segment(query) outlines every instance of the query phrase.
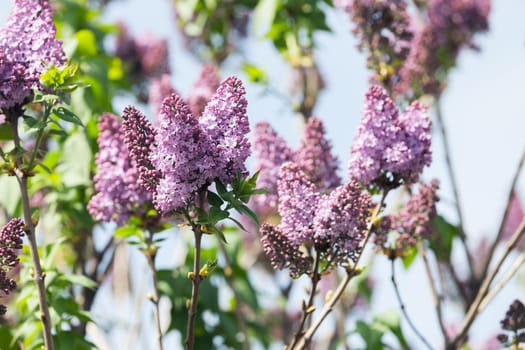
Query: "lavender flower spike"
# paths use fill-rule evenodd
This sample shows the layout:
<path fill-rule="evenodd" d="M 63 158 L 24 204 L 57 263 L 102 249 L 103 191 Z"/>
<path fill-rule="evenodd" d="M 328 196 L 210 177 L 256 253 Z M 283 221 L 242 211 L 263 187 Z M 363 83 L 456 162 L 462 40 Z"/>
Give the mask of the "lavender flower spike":
<path fill-rule="evenodd" d="M 156 131 L 151 124 L 141 112 L 131 105 L 124 109 L 122 117 L 123 118 L 122 129 L 124 133 L 123 140 L 127 146 L 131 158 L 136 164 L 139 175 L 139 184 L 150 193 L 154 194 L 161 174 L 158 170 L 154 168 L 149 157 L 150 153 L 155 141 Z"/>
<path fill-rule="evenodd" d="M 96 193 L 88 204 L 88 210 L 98 221 L 114 221 L 119 225 L 124 225 L 133 214 L 139 211 L 142 205 L 151 201 L 151 195 L 137 183 L 139 176 L 134 162 L 130 157 L 126 146 L 118 117 L 112 114 L 106 113 L 99 118 L 99 134 L 98 139 L 99 151 L 94 158 L 98 171 L 94 177 L 95 189 Z"/>
<path fill-rule="evenodd" d="M 297 162 L 303 171 L 314 184 L 316 184 L 317 188 L 322 191 L 335 188 L 341 184 L 341 180 L 337 173 L 339 165 L 338 160 L 331 152 L 332 148 L 329 141 L 326 139 L 324 126 L 321 119 L 315 118 L 310 118 L 307 123 L 305 133 L 298 152 L 296 156 Z"/>
<path fill-rule="evenodd" d="M 314 230 L 312 225 L 319 200 L 319 195 L 314 184 L 308 180 L 306 176 L 295 163 L 287 162 L 281 168 L 278 183 L 278 194 L 279 198 L 278 209 L 281 219 L 279 227 L 282 231 L 294 245 L 298 246 L 302 244 L 312 244 L 314 236 Z"/>
<path fill-rule="evenodd" d="M 242 81 L 232 76 L 223 81 L 218 88 L 215 94 L 206 106 L 202 115 L 199 119 L 199 124 L 207 136 L 211 145 L 217 163 L 215 177 L 224 183 L 228 183 L 232 181 L 239 172 L 245 176 L 247 172 L 245 162 L 251 152 L 250 145 L 247 135 L 250 132 L 247 114 L 247 101 L 245 97 L 245 90 Z"/>
<path fill-rule="evenodd" d="M 19 218 L 13 218 L 1 229 L 0 234 L 0 291 L 6 294 L 8 294 L 16 289 L 16 283 L 12 278 L 8 277 L 7 273 L 15 268 L 19 264 L 18 255 L 18 250 L 22 249 L 22 237 L 24 234 L 24 222 Z M 5 314 L 6 310 L 5 306 L 0 304 L 0 316 Z"/>
<path fill-rule="evenodd" d="M 373 203 L 370 196 L 367 192 L 362 191 L 357 181 L 353 180 L 343 185 L 338 187 L 329 194 L 321 198 L 319 204 L 313 223 L 314 227 L 314 240 L 317 251 L 330 260 L 336 263 L 344 263 L 354 258 L 359 251 L 361 241 L 364 239 L 368 226 L 368 220 L 370 216 L 370 211 L 373 207 Z"/>
<path fill-rule="evenodd" d="M 207 186 L 218 170 L 222 170 L 221 166 L 217 165 L 215 158 L 211 157 L 210 151 L 211 147 L 208 139 L 199 126 L 197 119 L 192 115 L 189 108 L 180 96 L 173 94 L 165 99 L 161 108 L 160 125 L 150 157 L 152 165 L 162 173 L 161 177 L 156 188 L 156 194 L 154 201 L 156 208 L 166 215 L 184 210 L 189 205 L 194 201 L 196 195 L 203 187 Z"/>
<path fill-rule="evenodd" d="M 56 30 L 52 16 L 52 10 L 48 0 L 16 0 L 13 9 L 7 19 L 5 27 L 0 30 L 0 60 L 1 66 L 8 65 L 9 69 L 14 75 L 0 76 L 5 84 L 7 77 L 7 88 L 0 88 L 0 109 L 6 109 L 25 104 L 31 95 L 33 87 L 40 87 L 40 76 L 45 70 L 47 65 L 62 65 L 65 61 L 65 55 L 62 48 L 62 43 L 55 38 Z M 0 68 L 0 74 L 5 75 L 4 68 Z"/>
<path fill-rule="evenodd" d="M 293 160 L 294 154 L 283 138 L 279 136 L 275 130 L 266 122 L 261 122 L 255 125 L 253 146 L 254 150 L 254 157 L 257 161 L 255 168 L 260 171 L 257 183 L 259 187 L 269 192 L 252 197 L 257 208 L 257 212 L 261 214 L 266 214 L 277 211 L 277 203 L 278 199 L 277 192 L 277 182 L 280 168 L 283 163 Z"/>
<path fill-rule="evenodd" d="M 431 124 L 425 107 L 415 101 L 400 117 L 397 109 L 385 90 L 378 86 L 372 86 L 365 95 L 365 108 L 358 131 L 352 146 L 349 169 L 350 177 L 356 179 L 367 186 L 377 186 L 384 189 L 392 189 L 404 183 L 411 184 L 417 181 L 424 167 L 430 165 L 431 159 L 431 152 L 430 147 L 431 141 L 430 130 Z"/>

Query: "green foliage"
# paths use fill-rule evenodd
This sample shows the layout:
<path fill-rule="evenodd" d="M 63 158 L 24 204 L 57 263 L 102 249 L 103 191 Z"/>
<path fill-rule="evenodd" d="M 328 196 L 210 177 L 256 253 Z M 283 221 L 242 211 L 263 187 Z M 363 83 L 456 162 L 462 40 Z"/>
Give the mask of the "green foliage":
<path fill-rule="evenodd" d="M 400 319 L 399 314 L 395 311 L 388 311 L 374 316 L 372 322 L 358 321 L 356 323 L 356 328 L 354 332 L 360 335 L 366 345 L 366 350 L 380 350 L 392 348 L 392 346 L 384 343 L 383 337 L 387 334 L 393 335 L 398 342 L 400 349 L 409 349 L 407 341 L 402 331 L 400 324 Z"/>
<path fill-rule="evenodd" d="M 442 216 L 438 216 L 435 220 L 434 225 L 436 233 L 434 239 L 429 240 L 429 247 L 434 253 L 436 257 L 439 261 L 446 262 L 450 261 L 454 240 L 457 237 L 459 237 L 459 227 L 450 223 Z"/>

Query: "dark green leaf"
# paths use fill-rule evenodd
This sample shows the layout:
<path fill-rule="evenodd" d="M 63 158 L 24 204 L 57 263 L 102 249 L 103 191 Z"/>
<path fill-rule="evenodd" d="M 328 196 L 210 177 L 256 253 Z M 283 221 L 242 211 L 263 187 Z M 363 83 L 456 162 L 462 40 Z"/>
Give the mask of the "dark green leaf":
<path fill-rule="evenodd" d="M 57 116 L 59 118 L 65 121 L 81 126 L 83 126 L 83 124 L 79 117 L 75 114 L 69 110 L 63 107 L 58 107 L 53 110 L 53 114 Z"/>
<path fill-rule="evenodd" d="M 213 192 L 209 191 L 208 190 L 207 195 L 208 203 L 213 206 L 220 207 L 224 202 L 218 195 Z"/>

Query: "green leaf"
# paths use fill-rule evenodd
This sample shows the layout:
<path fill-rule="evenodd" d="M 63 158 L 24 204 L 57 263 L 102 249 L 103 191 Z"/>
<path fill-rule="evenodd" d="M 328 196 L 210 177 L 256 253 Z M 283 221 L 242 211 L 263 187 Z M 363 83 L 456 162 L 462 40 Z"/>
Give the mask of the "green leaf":
<path fill-rule="evenodd" d="M 418 249 L 416 245 L 412 247 L 406 249 L 402 258 L 403 265 L 405 269 L 408 269 L 412 264 L 417 256 L 418 252 Z"/>
<path fill-rule="evenodd" d="M 89 289 L 93 289 L 97 287 L 97 283 L 87 277 L 83 275 L 73 274 L 64 274 L 62 278 L 66 280 L 72 284 L 82 286 Z"/>
<path fill-rule="evenodd" d="M 75 114 L 69 110 L 63 107 L 58 107 L 54 109 L 53 110 L 53 114 L 59 118 L 65 121 L 81 126 L 83 126 L 83 124 L 79 117 Z"/>
<path fill-rule="evenodd" d="M 220 208 L 212 206 L 210 209 L 209 213 L 208 220 L 210 224 L 215 224 L 220 221 L 229 217 L 229 213 L 226 211 L 220 209 Z"/>
<path fill-rule="evenodd" d="M 128 225 L 117 228 L 114 233 L 114 237 L 119 238 L 126 239 L 132 237 L 143 238 L 144 236 L 142 232 L 138 227 L 130 225 Z"/>
<path fill-rule="evenodd" d="M 262 69 L 256 66 L 246 62 L 244 63 L 243 64 L 242 69 L 246 74 L 248 77 L 249 81 L 256 83 L 260 83 L 266 85 L 268 82 L 268 77 L 265 71 Z"/>
<path fill-rule="evenodd" d="M 228 193 L 228 191 L 224 185 L 220 181 L 216 181 L 215 183 L 218 194 L 223 198 L 224 198 L 224 195 Z"/>
<path fill-rule="evenodd" d="M 97 56 L 99 51 L 97 47 L 97 40 L 95 34 L 91 30 L 87 29 L 82 29 L 75 33 L 75 38 L 77 42 L 76 53 L 82 56 L 86 56 L 93 57 Z"/>
<path fill-rule="evenodd" d="M 235 208 L 240 214 L 244 214 L 251 218 L 252 221 L 258 226 L 260 226 L 260 223 L 257 216 L 251 209 L 244 205 L 240 205 L 239 207 L 235 207 Z"/>
<path fill-rule="evenodd" d="M 381 340 L 384 334 L 384 332 L 377 328 L 373 326 L 375 325 L 370 325 L 363 321 L 356 321 L 356 327 L 355 332 L 361 336 L 366 345 L 366 350 L 383 350 L 384 348 Z"/>
<path fill-rule="evenodd" d="M 437 232 L 434 239 L 429 240 L 429 246 L 436 256 L 439 261 L 449 261 L 451 254 L 453 246 L 454 238 L 459 237 L 459 227 L 454 225 L 450 223 L 442 216 L 438 216 L 434 222 L 434 226 Z"/>
<path fill-rule="evenodd" d="M 213 206 L 220 207 L 224 202 L 217 194 L 211 191 L 208 191 L 207 194 L 208 203 Z"/>

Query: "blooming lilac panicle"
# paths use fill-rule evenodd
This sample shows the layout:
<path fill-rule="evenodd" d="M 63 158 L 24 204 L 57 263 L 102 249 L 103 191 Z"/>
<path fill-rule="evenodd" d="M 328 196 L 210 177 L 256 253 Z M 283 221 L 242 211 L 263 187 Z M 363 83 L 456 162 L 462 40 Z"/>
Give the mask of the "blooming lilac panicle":
<path fill-rule="evenodd" d="M 424 167 L 430 165 L 431 159 L 431 153 L 430 146 L 431 142 L 430 129 L 431 124 L 425 108 L 417 102 L 413 103 L 401 116 L 385 90 L 378 86 L 372 86 L 368 91 L 365 97 L 365 107 L 357 133 L 352 146 L 349 169 L 350 177 L 356 179 L 367 186 L 374 185 L 384 189 L 394 188 L 403 183 L 411 184 L 417 181 Z"/>
<path fill-rule="evenodd" d="M 319 200 L 319 195 L 314 184 L 308 180 L 306 176 L 295 163 L 287 162 L 282 165 L 279 176 L 278 185 L 278 210 L 281 217 L 280 229 L 294 245 L 298 246 L 302 244 L 312 244 L 314 235 L 313 223 Z"/>
<path fill-rule="evenodd" d="M 256 163 L 255 169 L 259 171 L 257 186 L 269 192 L 252 197 L 258 214 L 266 214 L 277 211 L 277 203 L 278 199 L 277 192 L 277 182 L 280 168 L 283 163 L 294 160 L 294 153 L 288 146 L 283 138 L 279 136 L 275 130 L 266 122 L 261 122 L 255 125 L 253 147 L 253 153 Z"/>
<path fill-rule="evenodd" d="M 503 330 L 510 332 L 510 337 L 506 334 L 498 334 L 498 340 L 506 346 L 515 345 L 518 349 L 520 344 L 525 344 L 525 306 L 519 299 L 515 299 L 512 303 L 506 313 L 504 319 L 500 323 Z"/>
<path fill-rule="evenodd" d="M 156 131 L 151 124 L 139 110 L 132 106 L 129 106 L 124 109 L 122 117 L 123 119 L 122 125 L 123 135 L 123 140 L 127 147 L 131 158 L 135 162 L 139 177 L 139 183 L 145 190 L 154 195 L 161 173 L 153 166 L 149 156 L 155 141 Z"/>
<path fill-rule="evenodd" d="M 218 69 L 214 64 L 205 64 L 202 69 L 189 94 L 188 99 L 188 104 L 194 116 L 199 117 L 202 113 L 206 105 L 212 97 L 219 86 L 220 80 Z"/>
<path fill-rule="evenodd" d="M 173 94 L 165 99 L 161 108 L 159 129 L 155 139 L 155 144 L 150 154 L 151 164 L 163 174 L 156 188 L 156 194 L 154 201 L 156 208 L 166 215 L 183 210 L 194 201 L 196 193 L 209 183 L 218 170 L 222 170 L 210 152 L 211 146 L 208 139 L 199 126 L 198 121 L 191 113 L 187 105 L 180 96 Z"/>
<path fill-rule="evenodd" d="M 368 221 L 373 204 L 370 195 L 366 192 L 362 191 L 356 180 L 347 183 L 336 188 L 328 195 L 321 197 L 313 223 L 314 229 L 314 240 L 317 251 L 335 263 L 343 263 L 354 258 L 359 251 L 359 247 L 361 242 L 365 237 L 366 232 L 368 228 Z"/>
<path fill-rule="evenodd" d="M 250 153 L 250 144 L 246 134 L 250 131 L 247 114 L 247 101 L 245 97 L 245 90 L 241 80 L 235 77 L 231 76 L 221 83 L 216 92 L 206 106 L 202 115 L 199 119 L 199 123 L 210 142 L 217 166 L 215 177 L 224 183 L 228 183 L 232 181 L 238 173 L 245 175 L 247 172 L 245 162 Z"/>
<path fill-rule="evenodd" d="M 337 173 L 339 165 L 338 160 L 332 153 L 332 148 L 329 141 L 325 137 L 325 130 L 322 121 L 317 118 L 310 118 L 307 123 L 305 133 L 299 149 L 297 153 L 297 162 L 303 171 L 314 184 L 316 184 L 317 188 L 322 191 L 334 188 L 341 184 L 341 180 Z"/>
<path fill-rule="evenodd" d="M 53 22 L 51 5 L 48 0 L 15 0 L 14 6 L 6 21 L 6 26 L 0 30 L 0 65 L 8 67 L 0 68 L 0 72 L 3 76 L 7 71 L 11 71 L 12 75 L 7 76 L 8 92 L 4 88 L 0 89 L 0 108 L 4 109 L 24 104 L 31 95 L 33 87 L 40 87 L 40 76 L 46 69 L 46 65 L 62 65 L 66 60 L 61 41 L 55 40 L 56 30 Z"/>
<path fill-rule="evenodd" d="M 152 78 L 149 88 L 148 101 L 151 107 L 155 114 L 157 114 L 160 112 L 160 108 L 164 99 L 170 95 L 177 92 L 174 88 L 171 83 L 171 79 L 169 74 L 164 74 L 161 76 Z"/>
<path fill-rule="evenodd" d="M 299 277 L 301 274 L 306 273 L 311 265 L 311 259 L 305 257 L 298 247 L 292 243 L 286 235 L 281 232 L 279 228 L 273 225 L 267 224 L 263 224 L 260 229 L 261 236 L 261 240 L 265 254 L 269 257 L 271 265 L 276 269 L 281 270 L 288 267 L 291 276 L 295 278 Z"/>
<path fill-rule="evenodd" d="M 13 218 L 1 229 L 0 234 L 0 291 L 6 294 L 10 293 L 16 289 L 16 283 L 12 278 L 8 277 L 7 273 L 15 268 L 19 264 L 18 256 L 18 252 L 22 247 L 22 237 L 24 234 L 24 222 L 19 218 Z M 5 314 L 6 310 L 5 306 L 0 304 L 0 316 Z"/>
<path fill-rule="evenodd" d="M 99 131 L 98 142 L 99 150 L 95 157 L 95 161 L 97 168 L 97 173 L 94 177 L 94 185 L 96 193 L 88 204 L 88 210 L 98 221 L 114 221 L 119 225 L 125 224 L 132 214 L 140 212 L 140 207 L 151 201 L 151 196 L 138 182 L 139 174 L 124 142 L 124 137 L 118 117 L 112 114 L 106 113 L 99 118 Z"/>

